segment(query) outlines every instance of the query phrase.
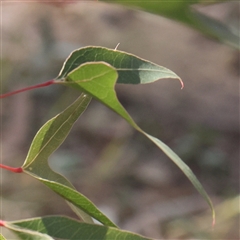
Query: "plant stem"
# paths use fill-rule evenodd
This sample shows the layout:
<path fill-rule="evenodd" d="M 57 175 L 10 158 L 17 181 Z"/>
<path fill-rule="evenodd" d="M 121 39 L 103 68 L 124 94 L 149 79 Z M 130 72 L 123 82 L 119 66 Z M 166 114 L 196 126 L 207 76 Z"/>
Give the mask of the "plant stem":
<path fill-rule="evenodd" d="M 0 220 L 0 226 L 3 226 L 4 228 L 5 224 L 3 220 L 2 220 Z"/>
<path fill-rule="evenodd" d="M 51 85 L 55 83 L 55 80 L 49 80 L 49 81 L 39 84 L 24 88 L 14 91 L 4 94 L 0 95 L 0 98 L 4 98 L 15 94 L 30 90 L 38 88 L 45 87 Z"/>
<path fill-rule="evenodd" d="M 21 167 L 15 168 L 1 164 L 0 163 L 0 168 L 2 168 L 10 171 L 16 173 L 22 173 L 23 171 L 23 169 Z"/>

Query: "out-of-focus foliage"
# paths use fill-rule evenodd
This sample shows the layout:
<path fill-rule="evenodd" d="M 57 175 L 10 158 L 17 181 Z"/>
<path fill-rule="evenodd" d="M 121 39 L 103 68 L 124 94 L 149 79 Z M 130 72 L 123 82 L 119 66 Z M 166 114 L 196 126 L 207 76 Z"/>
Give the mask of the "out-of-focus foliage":
<path fill-rule="evenodd" d="M 201 4 L 207 4 L 221 2 L 225 1 L 211 1 L 201 0 L 187 1 L 183 0 L 179 1 L 167 1 L 163 0 L 155 1 L 142 1 L 134 0 L 130 1 L 120 0 L 111 0 L 106 2 L 108 2 L 121 4 L 139 9 L 175 20 L 185 24 L 209 36 L 227 44 L 235 48 L 240 48 L 239 43 L 240 39 L 239 36 L 232 32 L 232 30 L 225 24 L 206 15 L 201 13 L 195 9 L 195 6 Z"/>

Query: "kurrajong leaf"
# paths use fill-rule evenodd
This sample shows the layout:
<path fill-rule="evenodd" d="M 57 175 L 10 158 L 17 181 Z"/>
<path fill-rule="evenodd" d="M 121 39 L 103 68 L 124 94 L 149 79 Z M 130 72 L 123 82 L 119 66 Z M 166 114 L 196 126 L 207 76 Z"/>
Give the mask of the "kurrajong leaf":
<path fill-rule="evenodd" d="M 117 70 L 118 76 L 117 83 L 132 84 L 139 84 L 150 83 L 158 80 L 159 79 L 167 78 L 178 79 L 181 83 L 183 88 L 183 84 L 179 76 L 170 70 L 166 68 L 128 53 L 121 51 L 100 47 L 93 47 L 89 46 L 91 47 L 86 47 L 73 51 L 70 55 L 66 60 L 63 66 L 57 79 L 65 79 L 68 74 L 79 66 L 84 63 L 93 62 L 104 62 L 109 64 Z"/>
<path fill-rule="evenodd" d="M 100 222 L 108 226 L 116 227 L 116 225 L 110 220 L 88 199 L 83 195 L 76 191 L 70 182 L 65 178 L 61 175 L 55 172 L 49 167 L 48 160 L 49 156 L 60 146 L 65 139 L 69 133 L 72 127 L 75 122 L 84 111 L 88 105 L 91 99 L 90 95 L 82 94 L 77 100 L 61 113 L 56 116 L 43 125 L 34 138 L 31 145 L 26 159 L 22 167 L 23 171 L 39 180 L 47 186 L 69 202 L 89 215 L 96 219 Z"/>
<path fill-rule="evenodd" d="M 20 238 L 24 240 L 28 239 L 35 240 L 41 239 L 42 240 L 55 239 L 78 240 L 141 240 L 151 240 L 148 238 L 144 237 L 137 234 L 115 228 L 98 225 L 83 223 L 67 217 L 59 216 L 51 216 L 49 217 L 36 218 L 30 219 L 22 220 L 11 222 L 5 222 L 5 226 L 10 230 L 14 231 Z M 38 238 L 39 234 L 43 236 L 43 238 Z M 30 236 L 28 237 L 27 233 L 29 230 Z M 45 234 L 49 238 L 44 238 Z"/>
<path fill-rule="evenodd" d="M 26 227 L 24 228 L 19 226 L 20 224 L 18 225 L 19 222 L 21 223 L 21 221 L 18 221 L 17 221 L 15 225 L 14 222 L 5 222 L 4 228 L 5 227 L 14 233 L 18 236 L 18 239 L 29 240 L 53 240 L 55 239 L 45 233 L 41 233 L 40 231 L 36 231 Z M 24 219 L 23 222 L 25 221 Z"/>
<path fill-rule="evenodd" d="M 59 83 L 64 85 L 69 86 L 89 94 L 93 97 L 101 102 L 114 111 L 127 121 L 133 127 L 144 135 L 161 149 L 184 173 L 194 186 L 205 199 L 209 205 L 212 211 L 213 223 L 215 222 L 215 214 L 213 206 L 211 201 L 208 195 L 194 174 L 191 170 L 181 159 L 178 155 L 171 150 L 168 146 L 158 139 L 148 134 L 139 127 L 130 116 L 121 104 L 118 99 L 115 90 L 115 85 L 119 76 L 114 70 L 114 68 L 107 63 L 101 62 L 89 62 L 81 65 L 76 68 L 67 74 L 66 78 L 60 80 Z M 92 74 L 99 77 L 95 78 L 91 78 Z M 131 80 L 124 79 L 126 82 L 130 82 Z M 154 81 L 154 77 L 150 80 Z M 125 77 L 128 78 L 127 74 Z M 82 56 L 80 54 L 79 58 Z"/>
<path fill-rule="evenodd" d="M 84 94 L 82 94 L 77 100 L 61 113 L 56 116 L 43 125 L 37 133 L 33 140 L 28 153 L 25 161 L 22 167 L 24 170 L 43 177 L 46 177 L 50 180 L 54 180 L 58 179 L 58 176 L 54 174 L 52 175 L 45 171 L 44 167 L 48 167 L 48 158 L 63 142 L 69 133 L 74 123 L 85 110 L 91 100 L 91 97 Z M 58 182 L 71 186 L 69 182 L 63 179 L 61 175 L 61 176 Z M 37 165 L 35 168 L 35 163 Z M 40 165 L 42 168 L 39 168 Z"/>
<path fill-rule="evenodd" d="M 86 92 L 80 98 L 64 111 L 46 123 L 35 136 L 26 159 L 22 167 L 24 171 L 41 181 L 50 188 L 78 208 L 107 226 L 116 227 L 107 217 L 98 210 L 94 204 L 81 194 L 75 190 L 73 186 L 62 176 L 51 169 L 48 164 L 48 158 L 52 152 L 56 150 L 65 139 L 74 123 L 86 108 L 92 97 L 98 100 L 114 111 L 122 117 L 132 126 L 159 147 L 184 173 L 200 193 L 206 200 L 212 209 L 213 221 L 215 221 L 215 214 L 212 203 L 201 184 L 193 173 L 189 168 L 168 146 L 158 139 L 144 132 L 134 121 L 118 100 L 115 90 L 115 83 L 130 83 L 134 84 L 149 83 L 164 78 L 174 78 L 182 81 L 177 75 L 170 71 L 133 55 L 118 51 L 97 47 L 88 47 L 74 51 L 65 62 L 59 76 L 52 82 L 55 84 L 60 84 L 72 87 L 81 91 Z M 89 62 L 91 58 L 94 62 Z"/>

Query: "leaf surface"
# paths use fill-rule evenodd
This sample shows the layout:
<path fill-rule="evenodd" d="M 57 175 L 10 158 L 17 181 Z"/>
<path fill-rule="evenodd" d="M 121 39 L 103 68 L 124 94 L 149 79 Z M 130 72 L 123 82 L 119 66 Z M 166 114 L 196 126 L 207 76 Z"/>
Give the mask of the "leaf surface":
<path fill-rule="evenodd" d="M 75 206 L 96 219 L 100 222 L 109 226 L 117 227 L 116 225 L 109 220 L 92 202 L 83 195 L 75 190 L 71 183 L 67 179 L 61 175 L 55 172 L 49 167 L 48 160 L 49 156 L 60 146 L 65 139 L 69 133 L 73 125 L 79 117 L 84 111 L 88 105 L 91 99 L 90 95 L 82 94 L 76 101 L 61 113 L 56 116 L 43 125 L 34 138 L 29 150 L 27 157 L 22 167 L 24 172 L 30 175 L 39 180 L 62 197 L 68 201 Z M 85 215 L 84 217 L 86 220 L 87 218 Z"/>
<path fill-rule="evenodd" d="M 32 230 L 31 228 L 25 228 L 21 227 L 17 224 L 16 224 L 9 222 L 5 222 L 5 227 L 10 230 L 17 235 L 19 239 L 28 240 L 53 240 L 55 239 L 48 235 L 47 234 Z"/>
<path fill-rule="evenodd" d="M 42 234 L 43 236 L 47 234 L 50 238 L 40 238 L 43 239 L 55 239 L 78 240 L 139 240 L 149 240 L 149 238 L 146 238 L 137 234 L 115 228 L 98 225 L 83 223 L 70 218 L 65 217 L 61 216 L 51 216 L 47 217 L 28 219 L 19 221 L 9 222 L 6 223 L 6 227 L 15 232 L 17 228 L 18 236 L 21 231 L 25 234 L 28 230 L 31 234 L 36 233 L 36 238 L 32 237 L 30 234 L 31 238 L 23 238 L 27 236 L 26 234 L 24 237 L 20 236 L 21 239 L 25 240 L 27 239 L 36 240 L 40 239 L 37 234 Z"/>
<path fill-rule="evenodd" d="M 141 129 L 134 121 L 118 100 L 115 90 L 115 85 L 117 81 L 117 76 L 114 72 L 112 67 L 105 63 L 97 62 L 90 62 L 81 65 L 75 69 L 67 75 L 64 82 L 61 82 L 62 84 L 73 87 L 79 90 L 87 93 L 101 102 L 121 116 L 123 118 L 133 127 L 144 135 L 161 149 L 184 173 L 194 186 L 205 199 L 211 208 L 213 217 L 213 221 L 215 221 L 215 214 L 212 203 L 209 197 L 200 183 L 194 174 L 190 169 L 168 146 L 158 139 L 148 134 Z M 92 73 L 97 74 L 98 70 L 99 72 L 99 77 L 94 79 L 89 78 L 86 81 L 86 75 L 91 72 Z M 106 74 L 100 74 L 102 72 Z"/>
<path fill-rule="evenodd" d="M 32 175 L 41 176 L 41 177 L 52 181 L 56 181 L 65 185 L 72 187 L 71 183 L 67 180 L 61 175 L 51 170 L 48 164 L 48 159 L 51 154 L 61 145 L 69 133 L 73 125 L 78 118 L 84 111 L 88 105 L 92 97 L 82 94 L 76 101 L 61 113 L 56 116 L 43 125 L 37 133 L 33 140 L 28 153 L 25 161 L 22 167 L 24 172 L 28 173 Z"/>
<path fill-rule="evenodd" d="M 56 182 L 57 181 L 51 181 L 44 179 L 39 178 L 40 181 L 59 195 L 78 208 L 82 210 L 86 213 L 100 222 L 105 225 L 117 228 L 117 226 L 107 217 L 87 198 L 83 195 L 74 189 L 64 185 Z"/>
<path fill-rule="evenodd" d="M 137 84 L 150 83 L 163 78 L 171 78 L 181 80 L 175 73 L 168 69 L 143 59 L 131 54 L 121 51 L 100 47 L 93 47 L 89 47 L 81 48 L 72 52 L 65 62 L 63 66 L 57 79 L 63 79 L 72 71 L 76 68 L 84 63 L 91 62 L 104 62 L 109 64 L 115 68 L 118 72 L 118 76 L 117 83 L 132 84 Z"/>

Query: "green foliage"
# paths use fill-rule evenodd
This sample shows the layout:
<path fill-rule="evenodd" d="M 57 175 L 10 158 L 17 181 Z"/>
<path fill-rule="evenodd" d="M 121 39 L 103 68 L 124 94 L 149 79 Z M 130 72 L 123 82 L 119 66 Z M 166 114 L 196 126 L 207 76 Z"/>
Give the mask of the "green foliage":
<path fill-rule="evenodd" d="M 213 218 L 215 218 L 212 204 L 202 186 L 193 173 L 185 163 L 168 147 L 161 141 L 145 132 L 136 124 L 123 107 L 118 100 L 114 87 L 117 80 L 118 83 L 116 70 L 105 63 L 94 63 L 89 62 L 78 67 L 66 75 L 64 80 L 60 82 L 64 84 L 68 85 L 92 95 L 95 98 L 124 118 L 130 125 L 143 134 L 160 148 L 185 174 L 193 184 L 198 191 L 204 196 L 212 210 Z M 174 77 L 172 72 L 169 74 L 168 70 L 159 66 L 159 70 L 156 65 L 154 68 L 149 63 L 149 67 L 145 62 L 144 68 L 140 67 L 143 65 L 141 61 L 135 61 L 136 57 L 126 54 L 128 57 L 128 67 L 124 66 L 127 64 L 123 60 L 117 61 L 114 55 L 112 59 L 114 65 L 118 67 L 118 72 L 126 68 L 135 72 L 135 78 L 139 79 L 138 82 L 144 82 L 141 77 L 147 75 L 148 77 L 148 82 L 153 82 L 157 80 L 161 77 L 166 78 L 170 76 Z M 64 65 L 64 69 L 72 69 L 65 66 L 72 66 L 74 59 L 79 59 L 79 56 L 83 56 L 80 50 L 78 50 L 72 54 Z M 131 75 L 124 74 L 126 83 L 136 82 Z M 102 49 L 96 48 L 89 48 L 94 52 L 96 56 L 100 56 L 97 51 L 98 49 L 102 52 Z M 121 59 L 125 59 L 122 52 L 121 54 Z M 116 56 L 118 56 L 117 51 L 114 51 Z M 111 63 L 110 58 L 107 63 Z M 175 78 L 179 78 L 176 74 Z"/>
<path fill-rule="evenodd" d="M 67 59 L 63 66 L 57 79 L 65 79 L 68 74 L 73 70 L 76 70 L 76 68 L 84 63 L 97 62 L 101 61 L 102 62 L 110 64 L 117 71 L 118 75 L 117 79 L 117 83 L 132 84 L 139 84 L 150 83 L 163 78 L 175 78 L 181 80 L 175 73 L 168 69 L 143 59 L 131 54 L 121 51 L 99 47 L 86 47 L 74 51 Z"/>
<path fill-rule="evenodd" d="M 134 0 L 130 1 L 120 0 L 101 0 L 104 1 L 126 5 L 130 7 L 136 7 L 145 11 L 166 17 L 175 20 L 195 29 L 211 37 L 227 44 L 235 48 L 240 49 L 239 41 L 240 41 L 239 35 L 235 34 L 230 28 L 230 27 L 217 20 L 214 19 L 197 11 L 193 7 L 194 5 L 214 3 L 228 1 L 226 0 L 215 0 L 211 1 L 205 0 L 196 0 L 188 1 L 184 0 L 176 1 L 167 1 L 163 0 L 153 1 L 142 1 Z"/>
<path fill-rule="evenodd" d="M 75 122 L 84 111 L 87 107 L 91 99 L 92 98 L 83 93 L 76 101 L 61 113 L 47 122 L 38 132 L 35 137 L 33 141 L 26 159 L 22 167 L 23 171 L 28 174 L 39 180 L 58 194 L 62 197 L 93 217 L 100 222 L 106 225 L 115 227 L 116 225 L 111 222 L 107 217 L 98 210 L 94 204 L 81 194 L 75 190 L 70 182 L 61 175 L 55 172 L 49 167 L 48 162 L 48 158 L 61 144 L 64 140 L 68 134 L 72 127 Z"/>
<path fill-rule="evenodd" d="M 53 171 L 48 164 L 48 158 L 65 140 L 74 124 L 85 110 L 93 97 L 115 112 L 124 119 L 135 129 L 156 145 L 160 149 L 178 166 L 208 203 L 212 211 L 213 223 L 215 220 L 215 214 L 212 203 L 209 197 L 199 181 L 188 166 L 164 143 L 155 137 L 148 134 L 139 127 L 118 100 L 115 90 L 116 83 L 125 84 L 142 84 L 151 83 L 164 78 L 178 79 L 183 87 L 182 81 L 175 73 L 168 69 L 128 53 L 112 49 L 91 46 L 79 49 L 73 52 L 66 60 L 59 74 L 53 82 L 55 84 L 59 84 L 74 88 L 82 92 L 79 98 L 62 112 L 43 125 L 37 133 L 31 145 L 25 161 L 21 167 L 23 172 L 33 177 L 41 182 L 68 202 L 74 212 L 84 220 L 82 222 L 62 216 L 53 216 L 22 220 L 13 222 L 7 221 L 2 221 L 0 225 L 12 231 L 21 239 L 60 239 L 119 240 L 123 239 L 130 240 L 146 240 L 149 239 L 120 229 L 106 216 L 87 198 L 75 189 L 73 185 L 63 176 L 58 173 Z M 205 1 L 148 1 L 107 1 L 141 8 L 152 13 L 159 14 L 184 23 L 199 30 L 234 46 L 238 46 L 238 42 L 239 38 L 232 33 L 226 26 L 195 11 L 190 7 L 194 3 L 205 3 Z M 92 218 L 97 220 L 104 225 L 93 224 Z M 0 240 L 5 239 L 0 233 Z"/>
<path fill-rule="evenodd" d="M 6 225 L 7 228 L 15 232 L 21 239 L 26 240 L 26 239 L 30 240 L 43 239 L 43 240 L 54 239 L 83 240 L 123 240 L 121 239 L 130 240 L 149 240 L 149 239 L 133 233 L 126 231 L 120 230 L 115 228 L 98 225 L 89 224 L 80 222 L 76 220 L 62 216 L 50 216 L 52 217 L 47 217 L 28 219 L 21 221 L 7 222 Z"/>
<path fill-rule="evenodd" d="M 63 235 L 69 233 L 73 226 L 77 226 L 81 229 L 88 229 L 92 234 L 84 230 L 85 236 L 81 231 L 81 238 L 79 238 L 80 235 L 74 235 L 71 239 L 87 239 L 86 235 L 91 239 L 96 239 L 93 233 L 101 231 L 103 235 L 103 239 L 113 239 L 113 235 L 118 240 L 117 236 L 129 239 L 145 239 L 139 236 L 119 230 L 113 230 L 118 227 L 109 219 L 88 199 L 76 190 L 68 180 L 61 175 L 53 171 L 48 164 L 48 158 L 63 142 L 69 133 L 73 125 L 87 107 L 93 97 L 114 111 L 121 117 L 125 119 L 129 124 L 155 144 L 180 168 L 206 200 L 212 209 L 213 219 L 215 218 L 212 203 L 202 186 L 193 173 L 188 167 L 171 149 L 158 139 L 144 132 L 133 120 L 118 100 L 115 90 L 115 84 L 119 82 L 129 84 L 139 84 L 150 83 L 163 78 L 173 78 L 181 80 L 178 76 L 171 71 L 167 69 L 137 57 L 133 55 L 115 50 L 97 47 L 88 47 L 74 51 L 67 59 L 59 75 L 53 83 L 57 84 L 61 84 L 75 88 L 83 92 L 79 98 L 62 112 L 47 122 L 38 132 L 32 142 L 27 157 L 22 167 L 22 171 L 40 181 L 74 206 L 72 209 L 80 215 L 87 223 L 92 223 L 91 217 L 102 223 L 106 227 L 100 227 L 95 225 L 81 224 L 75 221 L 69 219 L 56 217 L 31 220 L 24 220 L 17 223 L 5 223 L 5 226 L 12 230 L 22 239 L 51 239 L 47 234 L 51 236 L 64 238 Z M 48 228 L 32 228 L 44 223 L 51 218 L 53 221 Z M 65 227 L 66 231 L 56 231 L 64 220 L 70 227 Z M 55 229 L 52 234 L 52 228 Z"/>

